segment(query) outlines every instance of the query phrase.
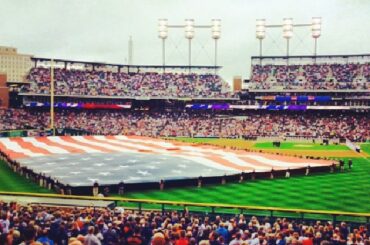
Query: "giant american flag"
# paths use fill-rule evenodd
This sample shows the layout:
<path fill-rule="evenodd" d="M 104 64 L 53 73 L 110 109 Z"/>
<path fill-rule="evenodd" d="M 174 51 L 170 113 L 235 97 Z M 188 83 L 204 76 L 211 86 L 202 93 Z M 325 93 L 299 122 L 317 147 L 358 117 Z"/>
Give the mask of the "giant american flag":
<path fill-rule="evenodd" d="M 276 170 L 304 168 L 308 166 L 312 167 L 327 166 L 331 165 L 331 161 L 306 159 L 302 158 L 236 150 L 201 144 L 194 144 L 140 136 L 52 136 L 48 137 L 30 137 L 0 138 L 0 149 L 22 165 L 27 167 L 38 173 L 42 173 L 55 178 L 65 184 L 69 184 L 73 186 L 87 186 L 96 181 L 102 184 L 116 184 L 122 181 L 129 183 L 154 182 L 161 180 L 178 179 L 228 175 L 244 172 L 268 172 L 272 169 Z"/>

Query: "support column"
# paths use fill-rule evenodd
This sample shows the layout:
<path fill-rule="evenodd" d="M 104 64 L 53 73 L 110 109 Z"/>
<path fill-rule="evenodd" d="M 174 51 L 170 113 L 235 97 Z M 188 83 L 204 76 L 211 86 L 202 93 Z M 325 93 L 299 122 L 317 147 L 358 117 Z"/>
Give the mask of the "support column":
<path fill-rule="evenodd" d="M 259 49 L 260 63 L 259 61 L 260 64 L 258 65 L 262 66 L 262 39 L 259 39 Z"/>
<path fill-rule="evenodd" d="M 189 51 L 188 56 L 189 69 L 189 73 L 191 73 L 191 39 L 189 39 L 189 42 L 188 53 Z"/>
<path fill-rule="evenodd" d="M 51 59 L 50 66 L 50 127 L 52 130 L 52 135 L 55 136 L 55 132 L 54 117 L 54 63 L 53 59 Z"/>

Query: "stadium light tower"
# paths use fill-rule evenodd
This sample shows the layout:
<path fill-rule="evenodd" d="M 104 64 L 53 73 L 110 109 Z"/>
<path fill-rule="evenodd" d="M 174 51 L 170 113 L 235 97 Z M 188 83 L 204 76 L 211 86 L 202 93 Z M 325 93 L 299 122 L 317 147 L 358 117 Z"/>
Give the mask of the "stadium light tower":
<path fill-rule="evenodd" d="M 262 41 L 265 37 L 266 33 L 266 23 L 265 19 L 257 19 L 256 26 L 256 38 L 259 39 L 260 48 L 259 51 L 260 58 L 262 55 Z"/>
<path fill-rule="evenodd" d="M 215 67 L 217 67 L 217 42 L 219 38 L 220 40 L 221 34 L 221 20 L 219 19 L 212 19 L 212 28 L 211 26 L 212 37 L 215 41 L 215 56 L 214 60 L 215 64 Z"/>
<path fill-rule="evenodd" d="M 185 24 L 180 25 L 168 24 L 168 20 L 164 18 L 158 20 L 158 36 L 162 41 L 162 60 L 163 70 L 165 67 L 165 41 L 168 36 L 168 29 L 175 29 L 184 28 L 185 32 L 185 38 L 188 39 L 188 62 L 189 72 L 191 71 L 191 67 L 192 63 L 191 60 L 191 42 L 194 37 L 195 29 L 211 29 L 211 33 L 212 37 L 215 41 L 215 71 L 217 68 L 217 52 L 218 50 L 217 43 L 221 36 L 221 19 L 212 19 L 211 25 L 194 25 L 194 19 L 185 19 Z"/>
<path fill-rule="evenodd" d="M 293 19 L 291 18 L 284 18 L 283 21 L 283 36 L 287 41 L 287 58 L 289 55 L 289 41 L 291 37 L 292 39 L 293 33 Z"/>
<path fill-rule="evenodd" d="M 159 30 L 158 28 L 159 34 L 159 38 L 162 39 L 162 64 L 164 68 L 165 66 L 165 40 L 167 39 L 168 35 L 168 20 L 166 19 L 159 19 Z"/>
<path fill-rule="evenodd" d="M 194 37 L 194 20 L 192 19 L 185 19 L 185 38 L 188 39 L 189 46 L 188 47 L 188 55 L 189 71 L 190 73 L 191 67 L 191 42 Z"/>
<path fill-rule="evenodd" d="M 321 17 L 312 17 L 312 21 L 309 23 L 299 23 L 293 24 L 293 18 L 284 18 L 282 24 L 268 24 L 267 26 L 265 19 L 257 19 L 256 26 L 256 38 L 260 40 L 260 61 L 262 58 L 262 41 L 266 36 L 266 28 L 282 28 L 283 32 L 283 38 L 285 38 L 287 42 L 287 48 L 286 52 L 287 60 L 287 64 L 289 64 L 289 42 L 293 35 L 293 28 L 307 28 L 307 27 L 311 28 L 312 36 L 315 40 L 314 45 L 314 56 L 318 55 L 317 54 L 317 40 L 321 35 Z"/>
<path fill-rule="evenodd" d="M 256 24 L 256 38 L 259 39 L 259 50 L 260 62 L 260 66 L 262 63 L 262 42 L 266 35 L 266 23 L 265 19 L 257 19 Z"/>
<path fill-rule="evenodd" d="M 312 24 L 311 28 L 312 32 L 312 36 L 314 39 L 314 56 L 318 55 L 317 54 L 317 40 L 321 35 L 321 17 L 314 17 L 313 16 L 311 25 Z"/>

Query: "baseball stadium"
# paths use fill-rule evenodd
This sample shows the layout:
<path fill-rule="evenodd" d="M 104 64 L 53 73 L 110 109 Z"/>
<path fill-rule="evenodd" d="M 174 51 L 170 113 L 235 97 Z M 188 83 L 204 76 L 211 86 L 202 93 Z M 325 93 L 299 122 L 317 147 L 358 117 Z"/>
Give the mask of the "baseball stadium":
<path fill-rule="evenodd" d="M 230 9 L 249 12 L 248 16 L 226 13 L 226 1 L 206 1 L 215 11 L 211 14 L 188 9 L 195 1 L 179 1 L 176 7 L 164 0 L 147 1 L 88 4 L 81 0 L 69 4 L 44 0 L 34 4 L 39 7 L 30 13 L 26 1 L 4 2 L 10 22 L 0 24 L 0 244 L 66 244 L 71 245 L 88 244 L 221 245 L 296 244 L 309 245 L 370 244 L 370 57 L 368 40 L 370 33 L 351 33 L 362 37 L 356 45 L 349 44 L 352 37 L 343 37 L 343 42 L 338 41 L 339 28 L 332 13 L 326 14 L 330 5 L 324 4 L 311 14 L 296 2 L 287 0 L 278 5 L 270 0 L 264 1 L 277 8 L 287 8 L 286 15 L 259 12 L 262 3 L 237 1 Z M 350 6 L 359 12 L 344 28 L 351 28 L 368 17 L 369 3 L 349 3 L 340 0 L 332 10 L 337 14 Z M 115 24 L 120 16 L 119 8 L 125 13 L 124 31 L 118 31 Z M 17 34 L 16 25 L 23 25 L 34 32 L 24 31 L 30 38 Z M 255 29 L 246 31 L 240 25 L 230 26 L 244 20 Z M 317 1 L 305 4 L 308 9 L 320 6 Z M 250 32 L 232 41 L 240 31 Z M 121 52 L 123 39 L 127 44 L 127 51 Z M 179 15 L 170 12 L 180 7 Z M 91 24 L 84 23 L 87 17 Z"/>

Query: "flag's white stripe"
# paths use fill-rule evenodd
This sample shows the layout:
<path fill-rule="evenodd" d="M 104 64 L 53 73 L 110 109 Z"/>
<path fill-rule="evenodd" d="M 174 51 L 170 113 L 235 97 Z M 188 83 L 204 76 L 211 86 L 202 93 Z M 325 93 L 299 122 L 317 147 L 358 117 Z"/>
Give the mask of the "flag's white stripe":
<path fill-rule="evenodd" d="M 124 141 L 122 140 L 113 140 L 116 142 L 123 143 L 133 147 L 140 147 L 157 152 L 167 155 L 175 155 L 179 154 L 177 151 L 173 152 L 174 151 L 170 151 L 163 149 L 159 149 L 154 147 L 146 146 L 135 144 L 131 144 L 129 143 L 130 139 L 128 139 Z M 183 153 L 185 153 L 198 156 L 205 156 L 208 154 L 203 153 L 200 151 L 194 151 L 195 147 L 191 147 L 186 150 L 185 152 L 183 149 L 178 149 Z M 144 140 L 140 141 L 140 140 L 134 142 L 141 143 L 148 143 L 148 141 Z M 156 144 L 156 142 L 155 141 L 151 141 L 154 142 L 151 144 Z M 179 148 L 173 145 L 172 147 L 174 147 Z M 120 136 L 119 138 L 123 138 L 122 139 L 124 138 Z M 209 152 L 206 153 L 210 154 Z"/>
<path fill-rule="evenodd" d="M 312 166 L 321 166 L 323 165 L 313 162 L 306 162 L 302 163 L 292 162 L 286 162 L 278 160 L 274 160 L 266 158 L 261 156 L 250 154 L 246 154 L 246 157 L 248 157 L 258 161 L 276 166 L 285 167 L 304 167 L 309 165 Z"/>
<path fill-rule="evenodd" d="M 236 154 L 219 150 L 212 151 L 211 149 L 204 149 L 195 147 L 187 146 L 180 146 L 180 149 L 187 151 L 191 151 L 206 154 L 217 154 L 222 156 L 223 157 L 237 156 L 244 157 L 248 157 L 252 159 L 268 165 L 279 167 L 291 167 L 295 168 L 304 167 L 309 165 L 313 167 L 314 166 L 321 166 L 323 165 L 313 162 L 307 162 L 303 163 L 295 162 L 287 162 L 278 160 L 274 160 L 266 158 L 262 156 L 255 155 L 251 153 L 242 153 Z M 240 160 L 244 161 L 246 160 L 242 159 Z"/>
<path fill-rule="evenodd" d="M 235 156 L 231 155 L 224 155 L 223 158 L 229 161 L 234 164 L 239 165 L 237 166 L 249 167 L 258 171 L 259 170 L 263 171 L 267 171 L 271 170 L 271 167 L 264 166 L 260 166 L 253 163 L 250 163 Z"/>
<path fill-rule="evenodd" d="M 170 143 L 166 142 L 157 141 L 153 141 L 148 139 L 134 139 L 126 137 L 126 136 L 119 135 L 117 136 L 113 136 L 117 139 L 121 141 L 127 142 L 142 143 L 148 143 L 160 146 L 165 148 L 172 147 L 178 147 Z"/>
<path fill-rule="evenodd" d="M 205 149 L 197 148 L 198 147 L 186 146 L 178 146 L 181 150 L 185 151 L 196 152 L 206 152 Z"/>
<path fill-rule="evenodd" d="M 279 167 L 289 167 L 293 166 L 293 165 L 287 162 L 282 162 L 278 164 L 274 162 L 271 162 L 270 159 L 264 158 L 264 157 L 262 158 L 266 160 L 262 160 L 251 158 L 251 159 L 255 160 L 259 163 L 251 163 L 246 159 L 242 159 L 239 157 L 244 157 L 246 158 L 251 157 L 251 154 L 243 154 L 225 153 L 230 155 L 224 155 L 224 157 L 229 158 L 235 158 L 246 163 L 248 164 L 246 165 L 251 165 L 255 166 L 259 164 L 270 165 L 271 167 L 265 166 L 260 166 L 260 168 L 267 169 L 267 170 L 271 169 L 272 166 Z M 238 162 L 234 162 L 237 164 L 238 164 Z"/>
<path fill-rule="evenodd" d="M 241 172 L 231 167 L 227 167 L 223 165 L 213 161 L 202 157 L 193 156 L 181 155 L 181 154 L 177 156 L 184 158 L 188 160 L 192 160 L 193 161 L 212 168 L 227 171 L 232 172 L 234 173 L 239 172 Z M 202 173 L 199 173 L 199 175 L 202 175 Z"/>
<path fill-rule="evenodd" d="M 50 146 L 42 142 L 37 141 L 35 138 L 31 137 L 24 137 L 26 138 L 21 138 L 26 142 L 28 142 L 32 144 L 36 147 L 44 149 L 50 152 L 50 153 L 61 154 L 67 154 L 71 153 L 61 148 L 53 146 Z"/>
<path fill-rule="evenodd" d="M 216 149 L 204 149 L 199 147 L 187 146 L 177 146 L 181 149 L 179 150 L 191 152 L 196 152 L 200 154 L 211 155 L 216 155 L 214 154 L 221 156 L 221 157 L 226 155 L 227 154 L 232 154 L 234 153 L 225 152 L 224 150 L 215 148 Z"/>
<path fill-rule="evenodd" d="M 135 152 L 137 151 L 133 151 L 126 148 L 114 146 L 114 145 L 107 143 L 103 143 L 92 140 L 87 139 L 82 136 L 77 136 L 73 138 L 78 141 L 83 143 L 87 143 L 91 145 L 107 148 L 105 149 L 119 152 Z"/>
<path fill-rule="evenodd" d="M 136 144 L 129 143 L 123 142 L 125 141 L 115 140 L 109 139 L 103 136 L 94 136 L 95 139 L 107 141 L 105 142 L 109 143 L 118 144 L 122 145 L 123 148 L 125 146 L 135 148 L 138 150 L 142 150 L 157 151 L 159 152 L 160 151 L 155 148 L 149 147 Z"/>
<path fill-rule="evenodd" d="M 18 143 L 12 141 L 11 142 L 9 138 L 4 138 L 0 140 L 2 141 L 2 142 L 8 149 L 13 151 L 16 152 L 22 153 L 28 156 L 33 157 L 41 156 L 45 156 L 44 154 L 40 153 L 35 153 L 28 149 L 26 149 L 20 146 Z"/>
<path fill-rule="evenodd" d="M 61 138 L 57 136 L 52 136 L 47 138 L 54 143 L 57 143 L 61 145 L 72 147 L 85 151 L 87 153 L 102 153 L 102 151 L 98 150 L 85 146 L 84 146 L 77 144 L 71 142 L 65 141 Z"/>
<path fill-rule="evenodd" d="M 189 151 L 188 152 L 184 152 L 184 153 L 196 156 L 205 157 L 203 156 L 208 156 L 211 154 L 205 154 L 200 152 L 194 151 L 193 152 Z"/>

